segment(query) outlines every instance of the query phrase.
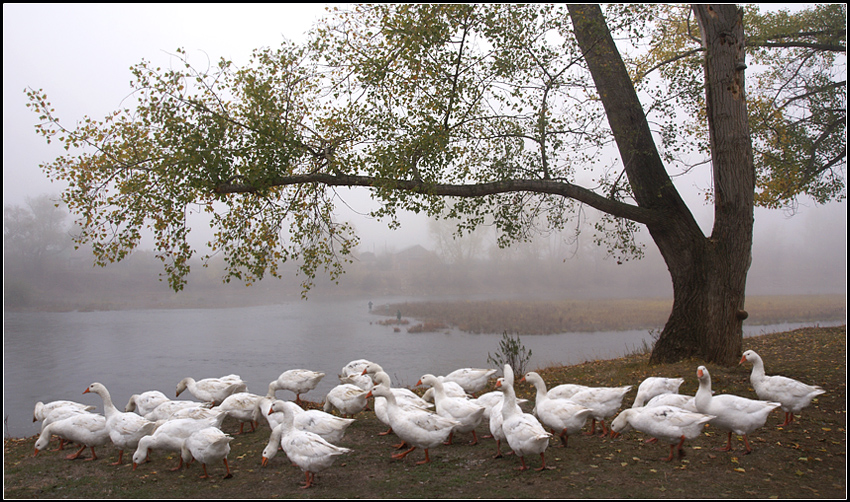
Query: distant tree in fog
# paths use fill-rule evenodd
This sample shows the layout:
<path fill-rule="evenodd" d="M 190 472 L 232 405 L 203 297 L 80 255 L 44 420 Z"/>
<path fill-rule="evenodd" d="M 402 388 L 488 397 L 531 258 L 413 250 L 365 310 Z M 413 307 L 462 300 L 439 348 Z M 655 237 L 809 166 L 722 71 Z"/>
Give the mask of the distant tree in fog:
<path fill-rule="evenodd" d="M 58 196 L 41 195 L 34 197 L 26 197 L 25 206 L 11 205 L 4 205 L 4 256 L 34 260 L 39 260 L 47 256 L 55 255 L 71 247 L 72 241 L 65 223 L 68 214 Z"/>

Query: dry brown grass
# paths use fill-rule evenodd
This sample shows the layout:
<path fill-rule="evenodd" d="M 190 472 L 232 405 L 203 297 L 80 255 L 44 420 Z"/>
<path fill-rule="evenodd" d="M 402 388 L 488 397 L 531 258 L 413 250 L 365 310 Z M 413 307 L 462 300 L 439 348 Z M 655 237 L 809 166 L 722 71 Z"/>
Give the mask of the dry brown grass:
<path fill-rule="evenodd" d="M 394 316 L 399 310 L 404 316 L 426 321 L 444 323 L 470 333 L 495 333 L 546 334 L 570 332 L 612 331 L 661 328 L 669 316 L 672 303 L 671 299 L 596 299 L 592 300 L 510 300 L 431 302 L 415 302 L 377 306 L 372 310 L 375 314 Z M 846 319 L 846 297 L 842 295 L 812 295 L 808 296 L 786 296 L 752 297 L 747 298 L 748 324 L 752 325 L 788 322 L 811 322 L 838 321 Z"/>

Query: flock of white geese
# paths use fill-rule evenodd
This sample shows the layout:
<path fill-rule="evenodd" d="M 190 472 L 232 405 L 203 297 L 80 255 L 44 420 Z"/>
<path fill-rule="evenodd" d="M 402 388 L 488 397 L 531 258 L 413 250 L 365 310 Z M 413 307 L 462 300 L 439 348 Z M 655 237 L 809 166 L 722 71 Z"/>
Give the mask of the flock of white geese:
<path fill-rule="evenodd" d="M 227 461 L 232 437 L 219 429 L 226 415 L 240 421 L 240 435 L 246 423 L 254 430 L 258 421 L 265 419 L 272 430 L 260 463 L 265 467 L 280 450 L 305 473 L 304 489 L 314 485 L 315 474 L 331 466 L 337 456 L 353 451 L 337 445 L 354 419 L 349 417 L 365 409 L 369 398 L 373 396 L 375 417 L 402 441 L 392 459 L 402 459 L 419 447 L 425 452 L 420 464 L 430 462 L 429 450 L 443 444 L 451 444 L 455 433 L 472 433 L 472 444 L 479 442 L 475 430 L 485 419 L 496 442 L 496 457 L 501 456 L 503 442 L 522 460 L 520 470 L 527 469 L 525 457 L 540 455 L 541 470 L 546 468 L 545 452 L 553 436 L 558 436 L 563 446 L 591 420 L 588 434 L 594 434 L 599 421 L 603 433 L 616 437 L 633 428 L 670 445 L 668 461 L 683 454 L 683 443 L 698 436 L 707 424 L 729 434 L 725 450 L 730 450 L 732 433 L 743 436 L 747 453 L 752 451 L 747 435 L 764 425 L 770 412 L 780 406 L 785 413 L 784 427 L 824 389 L 782 376 L 766 376 L 762 359 L 753 350 L 747 350 L 740 361 L 752 363 L 751 382 L 759 400 L 728 394 L 712 395 L 710 372 L 702 365 L 696 370 L 700 386 L 695 396 L 677 394 L 683 378 L 649 377 L 640 384 L 633 406 L 617 414 L 630 387 L 589 387 L 568 383 L 548 389 L 538 372 L 529 372 L 520 379 L 536 386 L 534 413 L 524 413 L 514 391 L 514 372 L 508 364 L 494 391 L 477 396 L 498 370 L 463 368 L 444 376 L 425 375 L 416 383 L 430 388 L 422 397 L 408 389 L 390 387 L 390 378 L 377 363 L 358 359 L 345 366 L 339 376 L 341 383 L 325 397 L 324 411 L 302 409 L 300 396 L 316 387 L 325 373 L 301 369 L 288 370 L 270 383 L 266 396 L 249 393 L 245 382 L 237 375 L 199 380 L 184 378 L 176 386 L 176 397 L 186 390 L 198 400 L 172 400 L 156 389 L 132 396 L 122 412 L 116 408 L 106 387 L 95 381 L 83 393 L 96 393 L 103 401 L 103 414 L 92 413 L 95 407 L 71 401 L 37 402 L 33 421 L 42 420 L 42 429 L 35 446 L 35 455 L 46 448 L 52 435 L 59 436 L 61 449 L 66 441 L 77 443 L 81 449 L 65 458 L 77 459 L 90 447 L 92 461 L 97 458 L 94 448 L 111 442 L 120 450 L 116 464 L 122 464 L 124 450 L 133 450 L 133 469 L 147 461 L 151 450 L 179 452 L 177 470 L 197 459 L 208 478 L 207 464 L 223 461 L 227 478 L 232 477 Z M 279 390 L 294 392 L 295 402 L 276 399 Z M 616 415 L 608 429 L 604 422 Z M 331 414 L 335 408 L 342 417 Z"/>

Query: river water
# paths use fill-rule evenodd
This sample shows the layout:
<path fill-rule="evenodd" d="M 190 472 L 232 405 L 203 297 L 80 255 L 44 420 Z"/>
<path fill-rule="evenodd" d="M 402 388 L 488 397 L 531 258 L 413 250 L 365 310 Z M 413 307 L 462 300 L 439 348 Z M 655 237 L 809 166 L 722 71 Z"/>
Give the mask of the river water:
<path fill-rule="evenodd" d="M 498 350 L 501 336 L 492 334 L 468 334 L 456 330 L 411 334 L 378 324 L 382 317 L 371 314 L 366 301 L 312 299 L 270 306 L 223 309 L 194 309 L 4 314 L 4 435 L 23 438 L 38 433 L 40 424 L 31 422 L 35 402 L 67 399 L 93 405 L 102 413 L 102 403 L 98 395 L 81 395 L 91 382 L 102 382 L 109 390 L 116 406 L 122 409 L 131 395 L 155 389 L 173 397 L 177 383 L 186 376 L 199 379 L 236 373 L 246 381 L 250 392 L 265 395 L 269 383 L 287 369 L 303 368 L 327 373 L 317 388 L 301 397 L 321 402 L 324 395 L 338 383 L 337 374 L 351 360 L 364 358 L 379 363 L 392 378 L 394 386 L 412 386 L 425 373 L 442 375 L 461 367 L 491 367 L 486 358 Z M 522 344 L 532 351 L 530 368 L 618 357 L 652 341 L 646 329 L 620 332 L 568 333 L 553 335 L 521 335 Z M 745 327 L 745 336 L 792 329 L 800 325 L 784 325 Z M 373 299 L 375 304 L 410 301 L 410 298 Z M 291 392 L 278 391 L 278 398 L 293 399 Z M 187 391 L 178 399 L 194 399 Z"/>

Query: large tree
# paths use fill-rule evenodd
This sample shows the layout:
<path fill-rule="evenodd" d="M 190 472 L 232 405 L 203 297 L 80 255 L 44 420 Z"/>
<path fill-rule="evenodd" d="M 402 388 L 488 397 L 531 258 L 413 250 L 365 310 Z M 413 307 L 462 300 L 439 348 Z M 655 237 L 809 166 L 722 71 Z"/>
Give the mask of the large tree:
<path fill-rule="evenodd" d="M 647 113 L 611 33 L 646 33 L 646 11 L 639 7 L 623 9 L 608 22 L 599 6 L 503 5 L 373 5 L 340 12 L 315 29 L 310 44 L 257 50 L 250 65 L 235 70 L 227 60 L 203 72 L 194 69 L 183 50 L 175 55 L 184 64 L 163 71 L 144 62 L 133 68 L 137 106 L 98 121 L 87 119 L 72 130 L 63 128 L 42 91 L 29 91 L 31 104 L 43 117 L 39 129 L 49 140 L 56 137 L 73 152 L 44 167 L 50 176 L 69 182 L 64 198 L 83 226 L 79 240 L 92 243 L 98 260 L 104 263 L 124 257 L 136 247 L 146 226 L 152 230 L 172 288 L 181 289 L 194 251 L 187 243 L 186 213 L 196 206 L 208 212 L 216 233 L 209 246 L 228 261 L 228 275 L 250 281 L 277 273 L 280 261 L 300 259 L 306 287 L 321 267 L 336 277 L 357 241 L 350 227 L 334 219 L 335 187 L 367 187 L 381 204 L 374 215 L 393 218 L 401 208 L 460 219 L 461 232 L 491 221 L 500 231 L 500 245 L 524 238 L 538 226 L 558 230 L 583 207 L 596 208 L 603 216 L 596 234 L 620 260 L 641 254 L 633 233 L 645 226 L 667 263 L 675 297 L 671 315 L 652 353 L 654 362 L 692 357 L 723 364 L 736 363 L 741 351 L 746 275 L 750 264 L 756 175 L 750 137 L 745 86 L 745 41 L 742 11 L 732 5 L 696 6 L 705 95 L 691 97 L 704 109 L 713 180 L 714 226 L 706 237 L 670 179 L 667 153 L 657 147 L 650 124 Z M 614 145 L 619 153 L 616 161 L 604 161 Z M 601 161 L 601 170 L 584 173 Z"/>

